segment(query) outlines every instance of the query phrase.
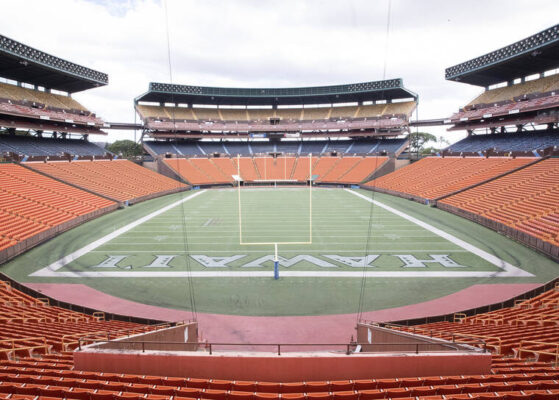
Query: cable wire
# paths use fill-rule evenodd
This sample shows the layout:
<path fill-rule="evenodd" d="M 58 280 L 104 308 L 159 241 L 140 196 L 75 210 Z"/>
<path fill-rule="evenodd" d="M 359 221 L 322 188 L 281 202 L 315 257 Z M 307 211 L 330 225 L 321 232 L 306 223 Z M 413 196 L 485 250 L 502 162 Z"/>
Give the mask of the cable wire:
<path fill-rule="evenodd" d="M 186 224 L 186 214 L 184 208 L 184 201 L 182 201 L 180 205 L 181 215 L 181 223 L 184 249 L 185 267 L 187 274 L 187 297 L 190 302 L 192 317 L 193 321 L 197 321 L 197 315 L 194 284 L 192 276 L 189 253 L 188 232 Z M 170 39 L 167 0 L 163 0 L 163 4 L 165 17 L 165 21 L 167 45 L 167 50 L 168 68 L 170 83 L 172 86 L 173 82 Z M 171 116 L 172 118 L 174 137 L 176 143 L 178 138 L 177 127 L 175 117 L 175 107 L 172 107 Z M 177 173 L 182 179 L 182 175 L 180 169 L 180 162 L 177 162 Z M 171 90 L 171 101 L 174 105 L 174 95 Z M 181 192 L 181 199 L 184 200 L 184 192 Z"/>
<path fill-rule="evenodd" d="M 372 241 L 372 231 L 374 214 L 375 206 L 374 208 L 376 190 L 375 189 L 375 178 L 372 182 L 371 193 L 371 198 L 369 210 L 369 215 L 367 233 L 367 238 L 365 246 L 365 253 L 363 259 L 363 267 L 359 298 L 358 307 L 356 317 L 356 323 L 359 323 L 362 319 L 367 283 L 367 261 L 369 254 Z M 386 74 L 389 44 L 390 30 L 391 8 L 391 0 L 388 0 L 388 4 L 386 24 L 386 38 L 385 43 L 383 72 L 382 79 L 386 80 Z M 374 170 L 376 174 L 378 167 L 379 157 L 377 155 Z"/>

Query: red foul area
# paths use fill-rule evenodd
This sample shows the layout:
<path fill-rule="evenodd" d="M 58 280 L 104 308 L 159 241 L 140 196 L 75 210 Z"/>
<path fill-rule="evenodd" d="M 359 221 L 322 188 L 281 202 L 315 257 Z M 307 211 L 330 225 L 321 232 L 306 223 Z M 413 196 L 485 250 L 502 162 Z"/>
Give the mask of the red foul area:
<path fill-rule="evenodd" d="M 202 340 L 225 343 L 346 343 L 355 334 L 356 314 L 339 314 L 315 316 L 245 316 L 198 313 L 199 332 Z M 448 314 L 486 305 L 503 302 L 537 287 L 542 284 L 533 283 L 529 284 L 484 284 L 474 285 L 455 293 L 422 303 L 363 313 L 362 318 L 366 320 L 382 322 Z M 192 319 L 192 312 L 165 308 L 130 301 L 106 294 L 82 284 L 36 283 L 28 283 L 27 286 L 57 300 L 96 309 L 105 312 L 157 320 L 178 321 Z"/>

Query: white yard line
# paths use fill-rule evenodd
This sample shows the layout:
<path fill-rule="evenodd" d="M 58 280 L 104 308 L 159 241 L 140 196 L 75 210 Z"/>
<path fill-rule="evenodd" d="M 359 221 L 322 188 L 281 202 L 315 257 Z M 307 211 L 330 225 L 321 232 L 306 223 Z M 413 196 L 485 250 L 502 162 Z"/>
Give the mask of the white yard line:
<path fill-rule="evenodd" d="M 29 275 L 32 276 L 52 276 L 52 272 L 54 272 L 80 257 L 101 246 L 113 239 L 147 221 L 177 206 L 198 196 L 207 190 L 201 190 L 189 196 L 164 207 L 114 231 L 107 235 L 58 260 L 46 267 Z"/>
<path fill-rule="evenodd" d="M 96 271 L 64 272 L 46 271 L 43 276 L 74 278 L 90 277 L 91 278 L 150 278 L 154 277 L 163 278 L 177 278 L 181 277 L 208 278 L 228 278 L 265 277 L 272 278 L 274 274 L 273 270 L 268 270 L 264 271 L 172 271 L 167 272 L 149 271 L 112 271 L 108 272 Z M 366 277 L 407 278 L 473 278 L 492 277 L 499 276 L 498 273 L 491 271 L 459 271 L 455 272 L 443 271 L 381 271 L 375 272 L 349 271 L 296 271 L 282 270 L 280 274 L 283 277 L 308 277 L 331 278 L 361 278 L 365 275 Z"/>
<path fill-rule="evenodd" d="M 441 252 L 464 253 L 469 253 L 465 250 L 447 249 L 431 249 L 427 250 L 411 249 L 369 249 L 369 253 L 395 253 L 404 254 Z M 324 253 L 328 252 L 343 253 L 352 253 L 363 254 L 363 248 L 350 250 L 344 249 L 333 250 L 333 249 L 328 248 L 326 249 L 315 250 L 305 249 L 306 250 L 296 249 L 292 250 L 286 249 L 282 249 L 282 253 Z M 160 254 L 161 253 L 176 253 L 180 254 L 187 253 L 183 250 L 162 250 L 159 248 L 151 250 L 109 250 L 112 253 L 124 254 L 129 253 L 133 254 L 140 253 Z M 222 253 L 231 254 L 236 251 L 226 250 L 205 249 L 203 250 L 190 248 L 189 253 L 195 252 L 200 253 Z M 244 249 L 238 253 L 269 253 L 269 250 L 250 250 Z M 107 250 L 94 250 L 89 253 L 101 253 L 106 254 Z"/>
<path fill-rule="evenodd" d="M 368 197 L 362 194 L 349 189 L 343 189 L 346 191 L 376 205 L 417 225 L 443 238 L 468 251 L 496 266 L 503 270 L 488 276 L 501 277 L 533 277 L 534 275 L 510 264 L 501 259 L 450 234 L 429 224 L 422 221 L 407 214 Z M 424 276 L 429 276 L 427 271 Z"/>

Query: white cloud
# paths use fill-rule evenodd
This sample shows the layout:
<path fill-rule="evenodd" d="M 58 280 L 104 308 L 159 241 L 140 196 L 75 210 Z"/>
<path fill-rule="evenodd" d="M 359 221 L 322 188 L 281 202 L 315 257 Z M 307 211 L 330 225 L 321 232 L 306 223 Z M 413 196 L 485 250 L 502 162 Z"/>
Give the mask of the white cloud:
<path fill-rule="evenodd" d="M 285 0 L 265 1 L 167 0 L 173 77 L 175 83 L 215 86 L 268 87 L 338 84 L 382 79 L 383 69 L 386 57 L 387 78 L 402 77 L 406 86 L 420 96 L 419 117 L 423 119 L 446 117 L 473 98 L 482 89 L 444 80 L 445 68 L 511 43 L 555 24 L 558 8 L 556 0 L 484 0 L 457 1 L 441 0 L 393 0 L 388 52 L 385 56 L 387 1 Z M 0 18 L 3 34 L 57 56 L 108 73 L 110 82 L 108 86 L 76 94 L 76 98 L 109 122 L 129 122 L 133 120 L 133 98 L 145 92 L 150 81 L 169 82 L 165 18 L 162 1 L 152 0 L 32 0 L 4 1 Z M 111 140 L 132 134 L 117 132 L 110 134 Z M 448 133 L 451 142 L 461 137 L 461 133 Z M 444 134 L 444 128 L 432 128 L 434 134 Z"/>

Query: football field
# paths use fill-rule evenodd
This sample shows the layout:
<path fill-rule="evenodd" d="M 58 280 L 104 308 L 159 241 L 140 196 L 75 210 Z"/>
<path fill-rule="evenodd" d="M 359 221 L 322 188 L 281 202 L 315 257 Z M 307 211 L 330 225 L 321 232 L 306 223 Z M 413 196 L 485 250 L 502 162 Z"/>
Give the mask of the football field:
<path fill-rule="evenodd" d="M 145 202 L 110 214 L 71 230 L 17 258 L 0 269 L 20 281 L 82 283 L 115 296 L 158 306 L 189 309 L 190 290 L 194 292 L 198 312 L 254 315 L 301 315 L 357 312 L 360 288 L 365 283 L 364 311 L 416 303 L 449 294 L 476 283 L 545 282 L 558 274 L 556 263 L 492 231 L 437 209 L 398 198 L 362 190 L 310 188 L 246 188 L 191 191 Z M 280 280 L 273 280 L 274 243 L 278 248 Z"/>

